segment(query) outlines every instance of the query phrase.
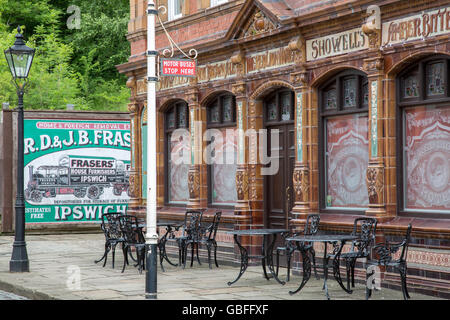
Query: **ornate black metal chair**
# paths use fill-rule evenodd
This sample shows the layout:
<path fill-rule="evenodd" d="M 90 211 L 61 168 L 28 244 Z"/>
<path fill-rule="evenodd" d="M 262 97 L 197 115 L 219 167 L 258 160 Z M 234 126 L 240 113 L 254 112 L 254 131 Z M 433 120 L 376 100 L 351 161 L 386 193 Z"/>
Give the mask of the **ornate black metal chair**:
<path fill-rule="evenodd" d="M 352 241 L 350 251 L 342 253 L 341 256 L 345 261 L 346 265 L 347 277 L 347 290 L 351 291 L 350 286 L 350 280 L 351 282 L 351 286 L 354 287 L 354 271 L 357 259 L 370 257 L 370 253 L 371 249 L 375 242 L 375 238 L 377 222 L 377 218 L 366 217 L 363 217 L 354 219 L 354 224 L 353 228 L 352 235 L 358 236 L 358 239 Z M 334 257 L 334 255 L 330 254 L 329 257 Z"/>
<path fill-rule="evenodd" d="M 216 267 L 219 267 L 217 260 L 217 244 L 216 240 L 215 240 L 222 213 L 219 211 L 214 214 L 212 223 L 206 227 L 201 226 L 198 233 L 194 234 L 192 238 L 186 241 L 185 255 L 187 252 L 188 248 L 190 244 L 192 248 L 191 257 L 191 267 L 193 266 L 194 254 L 194 247 L 197 248 L 197 259 L 199 262 L 198 250 L 198 246 L 202 244 L 206 246 L 208 253 L 208 260 L 209 268 L 212 269 L 211 260 L 211 252 L 212 246 L 214 249 L 214 260 Z"/>
<path fill-rule="evenodd" d="M 378 244 L 372 248 L 377 259 L 367 261 L 366 276 L 367 279 L 366 284 L 366 299 L 369 299 L 372 293 L 372 289 L 370 285 L 373 285 L 373 281 L 369 284 L 369 278 L 374 274 L 375 270 L 369 273 L 370 266 L 388 266 L 396 268 L 400 272 L 402 291 L 404 300 L 408 300 L 410 297 L 407 288 L 407 283 L 406 279 L 407 271 L 407 257 L 408 247 L 410 240 L 412 225 L 409 223 L 405 237 L 400 243 L 390 243 Z M 397 259 L 393 256 L 398 252 L 401 247 L 401 252 Z"/>
<path fill-rule="evenodd" d="M 107 260 L 107 256 L 109 252 L 112 248 L 112 266 L 114 269 L 115 255 L 115 249 L 117 244 L 121 243 L 123 247 L 124 239 L 121 232 L 119 221 L 119 217 L 122 215 L 119 213 L 107 213 L 102 216 L 101 228 L 104 234 L 105 238 L 105 250 L 103 255 L 100 259 L 95 261 L 96 264 L 104 259 L 103 267 L 105 267 Z"/>
<path fill-rule="evenodd" d="M 294 233 L 283 234 L 284 238 L 292 237 L 300 235 L 312 235 L 317 234 L 319 226 L 320 220 L 320 216 L 317 214 L 311 214 L 307 216 L 307 217 L 304 229 L 305 230 Z M 276 274 L 278 277 L 279 265 L 279 257 L 281 252 L 285 252 L 287 260 L 287 274 L 286 281 L 289 281 L 290 277 L 290 269 L 291 259 L 292 255 L 297 248 L 296 244 L 290 241 L 286 241 L 285 246 L 277 247 L 276 252 L 276 261 L 277 265 L 276 270 Z M 318 280 L 315 259 L 315 251 L 312 243 L 303 243 L 307 252 L 311 254 L 312 258 L 315 275 Z"/>
<path fill-rule="evenodd" d="M 185 269 L 186 259 L 186 246 L 188 241 L 194 238 L 194 237 L 198 239 L 199 235 L 199 230 L 201 223 L 203 212 L 202 210 L 190 210 L 186 211 L 183 224 L 175 230 L 179 231 L 180 228 L 182 233 L 178 236 L 173 236 L 169 237 L 166 241 L 174 241 L 178 244 L 179 258 L 179 264 Z M 199 264 L 200 262 L 198 255 L 198 247 L 197 249 L 197 257 Z"/>
<path fill-rule="evenodd" d="M 139 272 L 142 273 L 142 270 L 145 269 L 145 239 L 142 230 L 139 226 L 138 220 L 136 216 L 128 215 L 121 215 L 119 218 L 119 223 L 122 234 L 124 240 L 123 245 L 123 252 L 124 262 L 122 272 L 123 273 L 125 269 L 126 264 L 128 264 L 128 255 L 131 248 L 134 247 L 136 251 L 137 259 L 137 264 L 134 266 L 138 266 Z"/>

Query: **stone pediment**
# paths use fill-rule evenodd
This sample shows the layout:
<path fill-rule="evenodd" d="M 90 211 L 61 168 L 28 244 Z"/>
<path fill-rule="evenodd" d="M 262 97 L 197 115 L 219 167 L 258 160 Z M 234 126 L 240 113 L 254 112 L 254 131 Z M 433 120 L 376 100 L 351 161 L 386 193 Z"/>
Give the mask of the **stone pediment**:
<path fill-rule="evenodd" d="M 242 39 L 251 38 L 255 36 L 275 30 L 279 27 L 279 23 L 276 18 L 271 16 L 269 12 L 256 0 L 248 0 L 243 6 L 234 21 L 227 35 L 227 39 Z"/>

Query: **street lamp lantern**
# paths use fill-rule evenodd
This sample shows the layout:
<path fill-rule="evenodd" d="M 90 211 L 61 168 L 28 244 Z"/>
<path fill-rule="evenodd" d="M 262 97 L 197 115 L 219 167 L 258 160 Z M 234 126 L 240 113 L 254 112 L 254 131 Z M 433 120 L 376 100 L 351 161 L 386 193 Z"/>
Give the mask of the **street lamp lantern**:
<path fill-rule="evenodd" d="M 4 51 L 6 59 L 10 69 L 17 90 L 18 100 L 17 139 L 18 154 L 17 159 L 17 189 L 15 209 L 15 239 L 13 245 L 13 250 L 10 262 L 10 272 L 29 272 L 29 263 L 26 246 L 25 237 L 25 210 L 24 187 L 24 123 L 23 100 L 24 91 L 35 52 L 35 50 L 26 46 L 21 30 L 19 25 L 17 30 L 16 39 L 13 46 Z"/>
<path fill-rule="evenodd" d="M 4 51 L 6 58 L 8 64 L 12 75 L 15 81 L 20 80 L 26 81 L 31 67 L 35 52 L 35 49 L 27 47 L 26 45 L 19 25 L 17 29 L 16 39 L 14 45 Z"/>

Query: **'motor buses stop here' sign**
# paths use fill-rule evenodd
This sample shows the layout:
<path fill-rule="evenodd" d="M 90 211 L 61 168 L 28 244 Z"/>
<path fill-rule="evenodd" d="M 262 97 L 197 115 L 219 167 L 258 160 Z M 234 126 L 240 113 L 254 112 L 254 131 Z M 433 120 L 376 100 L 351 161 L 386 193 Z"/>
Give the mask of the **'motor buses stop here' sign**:
<path fill-rule="evenodd" d="M 166 76 L 183 76 L 192 77 L 196 76 L 196 61 L 192 60 L 182 59 L 161 59 L 161 75 Z"/>

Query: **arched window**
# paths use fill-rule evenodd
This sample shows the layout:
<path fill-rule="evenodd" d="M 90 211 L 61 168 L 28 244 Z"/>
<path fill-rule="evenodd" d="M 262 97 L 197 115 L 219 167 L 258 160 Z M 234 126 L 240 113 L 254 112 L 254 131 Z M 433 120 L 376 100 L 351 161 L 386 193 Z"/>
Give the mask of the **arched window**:
<path fill-rule="evenodd" d="M 398 129 L 397 148 L 397 171 L 398 201 L 399 213 L 410 215 L 450 214 L 450 101 L 449 78 L 450 58 L 445 56 L 435 56 L 423 60 L 408 67 L 397 78 L 397 125 Z"/>
<path fill-rule="evenodd" d="M 218 96 L 207 105 L 207 136 L 208 144 L 206 152 L 208 168 L 208 201 L 209 205 L 214 207 L 229 206 L 234 206 L 237 198 L 235 181 L 237 158 L 237 141 L 236 118 L 236 110 L 235 97 L 230 94 L 226 93 Z"/>
<path fill-rule="evenodd" d="M 319 186 L 320 191 L 319 195 L 320 209 L 325 210 L 365 210 L 369 204 L 366 180 L 366 172 L 368 164 L 368 80 L 364 74 L 356 71 L 343 71 L 319 88 L 319 175 L 320 179 Z"/>
<path fill-rule="evenodd" d="M 188 173 L 190 161 L 190 144 L 188 126 L 189 128 L 189 115 L 187 102 L 180 101 L 173 104 L 165 113 L 165 156 L 165 202 L 168 204 L 185 205 L 189 199 L 188 178 Z"/>

